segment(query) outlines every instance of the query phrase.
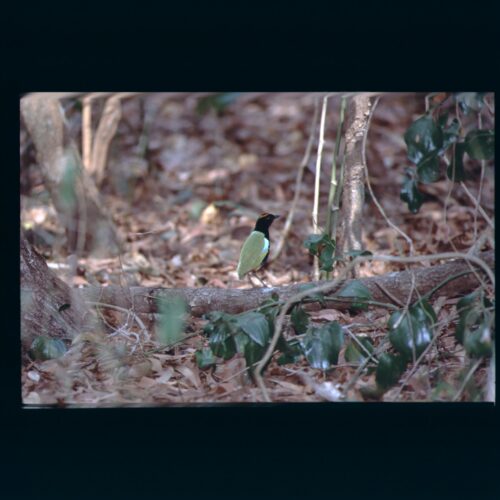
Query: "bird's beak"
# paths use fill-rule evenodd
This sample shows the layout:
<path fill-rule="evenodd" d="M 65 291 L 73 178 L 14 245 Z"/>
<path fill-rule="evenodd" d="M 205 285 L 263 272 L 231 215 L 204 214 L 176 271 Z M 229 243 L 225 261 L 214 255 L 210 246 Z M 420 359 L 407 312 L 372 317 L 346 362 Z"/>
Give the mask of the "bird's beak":
<path fill-rule="evenodd" d="M 274 215 L 274 219 L 276 219 L 280 218 L 280 215 Z"/>

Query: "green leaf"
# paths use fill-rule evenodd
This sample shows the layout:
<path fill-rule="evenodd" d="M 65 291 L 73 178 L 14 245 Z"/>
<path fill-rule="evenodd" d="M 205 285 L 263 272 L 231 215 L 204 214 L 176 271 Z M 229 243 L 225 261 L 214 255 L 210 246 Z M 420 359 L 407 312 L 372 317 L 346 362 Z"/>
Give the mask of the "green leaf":
<path fill-rule="evenodd" d="M 330 273 L 333 269 L 333 264 L 334 260 L 333 257 L 334 247 L 330 246 L 325 246 L 322 250 L 319 257 L 319 269 Z"/>
<path fill-rule="evenodd" d="M 325 306 L 325 299 L 324 294 L 320 292 L 316 292 L 309 295 L 308 296 L 309 299 L 314 301 L 318 301 L 321 305 Z M 306 283 L 308 284 L 303 284 L 298 287 L 298 292 L 303 292 L 310 289 L 316 288 L 317 285 L 316 285 L 312 283 Z"/>
<path fill-rule="evenodd" d="M 296 305 L 292 310 L 291 315 L 291 319 L 292 325 L 296 334 L 300 335 L 306 332 L 309 324 L 309 316 L 305 310 L 299 305 Z"/>
<path fill-rule="evenodd" d="M 226 360 L 232 358 L 236 353 L 236 347 L 235 340 L 231 333 L 223 327 L 221 327 L 212 333 L 209 340 L 209 344 L 212 351 L 215 355 L 222 358 Z"/>
<path fill-rule="evenodd" d="M 317 256 L 319 255 L 319 249 L 322 244 L 323 244 L 324 240 L 324 234 L 312 234 L 307 237 L 303 244 L 309 251 L 312 255 Z"/>
<path fill-rule="evenodd" d="M 219 311 L 214 311 L 205 316 L 209 321 L 205 326 L 203 330 L 204 333 L 209 336 L 209 344 L 214 355 L 227 359 L 231 358 L 236 352 L 236 345 L 233 335 L 237 330 L 236 322 L 233 316 Z"/>
<path fill-rule="evenodd" d="M 469 114 L 470 110 L 479 111 L 482 107 L 484 103 L 484 92 L 460 92 L 455 95 L 455 99 L 456 99 L 458 103 L 460 108 L 464 114 Z"/>
<path fill-rule="evenodd" d="M 458 182 L 465 180 L 465 175 L 463 163 L 463 157 L 465 150 L 465 143 L 457 143 L 455 147 L 454 162 L 454 166 L 452 162 L 447 168 L 447 177 L 451 180 Z M 456 170 L 453 172 L 453 168 Z"/>
<path fill-rule="evenodd" d="M 462 298 L 457 304 L 457 311 L 459 315 L 459 321 L 455 330 L 455 336 L 459 342 L 463 344 L 467 353 L 472 357 L 490 356 L 492 352 L 492 343 L 493 337 L 492 326 L 494 323 L 494 317 L 486 308 L 491 304 L 487 300 L 482 292 L 474 292 Z"/>
<path fill-rule="evenodd" d="M 249 340 L 247 344 L 245 345 L 244 350 L 244 355 L 247 367 L 251 367 L 254 364 L 260 361 L 264 355 L 267 349 L 267 346 L 261 346 L 255 342 Z"/>
<path fill-rule="evenodd" d="M 314 234 L 309 236 L 304 242 L 304 246 L 308 249 L 310 254 L 319 257 L 320 269 L 328 272 L 332 270 L 334 260 L 333 255 L 336 245 L 335 240 L 331 239 L 326 233 L 321 234 Z"/>
<path fill-rule="evenodd" d="M 389 334 L 389 340 L 395 349 L 408 360 L 413 358 L 413 350 L 417 358 L 425 349 L 429 344 L 433 336 L 432 327 L 437 318 L 434 311 L 430 305 L 426 300 L 422 300 L 409 308 L 406 314 L 402 311 L 398 311 L 392 314 L 388 322 Z M 402 314 L 405 317 L 401 318 Z"/>
<path fill-rule="evenodd" d="M 182 298 L 173 296 L 175 297 L 163 298 L 165 297 L 158 298 L 158 303 L 159 317 L 155 327 L 155 332 L 159 342 L 165 345 L 169 345 L 179 341 L 183 338 L 185 323 L 184 319 L 187 311 L 187 304 Z"/>
<path fill-rule="evenodd" d="M 354 310 L 363 310 L 369 308 L 365 301 L 371 300 L 372 296 L 370 291 L 361 281 L 357 280 L 352 280 L 344 287 L 340 291 L 333 296 L 335 296 L 353 299 L 350 307 Z M 357 298 L 360 302 L 353 300 Z"/>
<path fill-rule="evenodd" d="M 492 332 L 491 327 L 493 323 L 492 317 L 489 312 L 485 312 L 479 324 L 474 330 L 470 329 L 466 329 L 464 339 L 464 347 L 468 355 L 472 357 L 489 357 L 492 353 Z"/>
<path fill-rule="evenodd" d="M 200 369 L 205 369 L 215 365 L 216 359 L 212 351 L 209 347 L 207 347 L 195 352 L 195 356 L 197 365 Z"/>
<path fill-rule="evenodd" d="M 417 213 L 419 210 L 424 200 L 424 197 L 417 187 L 416 175 L 412 169 L 407 169 L 406 174 L 407 174 L 402 186 L 400 193 L 401 200 L 407 203 L 409 210 L 413 213 Z"/>
<path fill-rule="evenodd" d="M 33 359 L 42 361 L 44 360 L 55 359 L 60 357 L 66 353 L 67 349 L 63 341 L 59 339 L 55 339 L 45 336 L 37 336 L 32 343 L 30 349 L 30 354 Z"/>
<path fill-rule="evenodd" d="M 475 130 L 468 133 L 465 140 L 465 150 L 471 158 L 479 160 L 489 160 L 494 158 L 494 144 L 495 142 L 493 130 Z"/>
<path fill-rule="evenodd" d="M 356 336 L 357 340 L 362 344 L 366 351 L 356 342 L 353 340 L 350 341 L 346 348 L 344 356 L 347 362 L 352 363 L 360 363 L 364 361 L 368 356 L 367 352 L 372 353 L 374 349 L 373 345 L 373 341 L 366 335 L 361 334 Z"/>
<path fill-rule="evenodd" d="M 298 362 L 304 354 L 301 347 L 300 343 L 294 340 L 288 342 L 280 348 L 283 354 L 279 357 L 277 361 L 279 365 L 294 363 Z"/>
<path fill-rule="evenodd" d="M 441 129 L 430 116 L 423 116 L 417 120 L 409 127 L 404 136 L 405 141 L 408 149 L 408 157 L 413 163 L 418 164 L 426 157 L 430 156 L 433 152 L 437 153 L 443 146 L 443 134 Z"/>
<path fill-rule="evenodd" d="M 448 112 L 446 112 L 444 113 L 438 117 L 437 121 L 437 125 L 442 129 L 444 129 L 446 126 L 447 121 L 449 116 Z"/>
<path fill-rule="evenodd" d="M 379 361 L 376 372 L 376 382 L 378 387 L 385 390 L 396 384 L 401 376 L 404 372 L 407 364 L 403 356 L 386 353 L 384 353 L 379 356 Z"/>
<path fill-rule="evenodd" d="M 417 166 L 417 172 L 419 180 L 424 183 L 431 183 L 435 182 L 440 179 L 439 157 L 433 154 L 424 158 Z"/>
<path fill-rule="evenodd" d="M 242 353 L 243 353 L 246 345 L 250 342 L 250 338 L 246 334 L 241 331 L 236 332 L 233 337 L 235 342 L 236 350 L 237 352 Z"/>
<path fill-rule="evenodd" d="M 313 368 L 318 368 L 324 370 L 328 369 L 331 365 L 337 363 L 339 352 L 343 344 L 343 335 L 341 326 L 336 321 L 317 328 L 310 328 L 308 332 L 303 339 L 301 343 L 304 353 L 308 361 Z"/>
<path fill-rule="evenodd" d="M 255 342 L 259 345 L 262 346 L 266 345 L 269 339 L 270 333 L 269 324 L 266 316 L 258 312 L 252 311 L 250 312 L 244 313 L 236 317 L 236 321 L 239 328 L 251 338 Z"/>

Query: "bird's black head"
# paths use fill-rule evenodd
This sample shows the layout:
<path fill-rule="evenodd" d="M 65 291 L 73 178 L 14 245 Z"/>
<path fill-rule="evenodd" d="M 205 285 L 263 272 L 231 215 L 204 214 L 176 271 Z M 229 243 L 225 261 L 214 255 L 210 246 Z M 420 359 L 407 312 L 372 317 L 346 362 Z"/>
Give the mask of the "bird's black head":
<path fill-rule="evenodd" d="M 268 235 L 268 231 L 270 226 L 275 219 L 279 218 L 279 215 L 275 215 L 265 212 L 261 213 L 256 222 L 255 229 L 256 231 L 260 231 L 267 235 Z"/>

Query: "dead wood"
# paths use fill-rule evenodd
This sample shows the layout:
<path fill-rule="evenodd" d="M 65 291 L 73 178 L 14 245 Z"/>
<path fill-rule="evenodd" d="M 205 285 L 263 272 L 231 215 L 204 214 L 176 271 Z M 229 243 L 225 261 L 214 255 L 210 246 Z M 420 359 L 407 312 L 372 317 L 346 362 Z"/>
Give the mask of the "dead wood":
<path fill-rule="evenodd" d="M 21 301 L 21 339 L 23 347 L 27 350 L 36 336 L 41 335 L 66 339 L 71 339 L 84 328 L 95 326 L 91 312 L 76 288 L 72 289 L 49 269 L 45 261 L 30 245 L 23 233 L 21 233 L 20 244 Z"/>
<path fill-rule="evenodd" d="M 296 284 L 283 287 L 244 289 L 201 288 L 177 288 L 173 289 L 161 288 L 136 287 L 122 288 L 117 286 L 97 287 L 88 287 L 80 289 L 84 298 L 89 301 L 106 303 L 125 308 L 132 308 L 136 314 L 153 314 L 158 312 L 157 298 L 181 297 L 189 304 L 191 315 L 200 316 L 208 312 L 217 310 L 232 313 L 237 313 L 257 307 L 275 292 L 281 300 L 286 300 L 299 291 L 304 284 Z M 370 290 L 373 301 L 390 302 L 380 286 L 401 302 L 406 304 L 408 292 L 411 288 L 411 271 L 401 271 L 373 277 L 359 279 Z M 422 296 L 451 276 L 469 270 L 469 264 L 461 259 L 426 268 L 414 269 L 415 281 L 415 288 Z M 468 293 L 480 284 L 472 272 L 453 280 L 438 290 L 434 296 L 456 297 Z M 494 269 L 494 251 L 489 251 L 478 254 L 490 267 Z M 346 309 L 348 304 L 335 301 L 333 306 L 337 309 Z"/>

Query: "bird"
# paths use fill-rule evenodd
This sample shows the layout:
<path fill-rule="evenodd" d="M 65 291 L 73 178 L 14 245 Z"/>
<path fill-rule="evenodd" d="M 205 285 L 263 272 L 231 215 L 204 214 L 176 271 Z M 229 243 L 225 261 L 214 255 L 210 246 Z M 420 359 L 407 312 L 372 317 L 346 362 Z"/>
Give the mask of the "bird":
<path fill-rule="evenodd" d="M 264 285 L 263 281 L 254 273 L 266 263 L 270 249 L 270 243 L 269 228 L 275 219 L 279 218 L 279 216 L 264 212 L 259 215 L 254 228 L 243 244 L 240 253 L 239 261 L 237 267 L 237 274 L 240 281 L 246 274 L 252 286 L 254 286 L 250 278 L 251 273 Z"/>

